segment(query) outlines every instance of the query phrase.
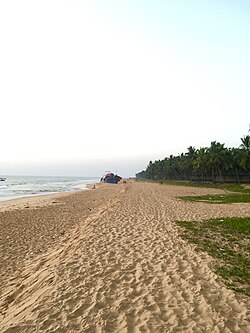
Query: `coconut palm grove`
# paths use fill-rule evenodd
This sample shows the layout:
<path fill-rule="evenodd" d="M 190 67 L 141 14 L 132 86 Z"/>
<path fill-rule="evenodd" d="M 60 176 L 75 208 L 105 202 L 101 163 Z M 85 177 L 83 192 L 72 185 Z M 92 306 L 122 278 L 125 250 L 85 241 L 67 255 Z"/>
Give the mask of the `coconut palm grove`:
<path fill-rule="evenodd" d="M 197 149 L 191 146 L 187 148 L 187 152 L 176 156 L 171 155 L 162 160 L 150 161 L 146 169 L 136 174 L 137 179 L 138 178 L 160 180 L 164 179 L 185 180 L 205 182 L 233 182 L 237 183 L 244 182 L 250 183 L 250 135 L 245 135 L 241 140 L 241 145 L 237 148 L 227 148 L 225 145 L 215 141 L 211 142 L 210 147 L 204 147 Z"/>

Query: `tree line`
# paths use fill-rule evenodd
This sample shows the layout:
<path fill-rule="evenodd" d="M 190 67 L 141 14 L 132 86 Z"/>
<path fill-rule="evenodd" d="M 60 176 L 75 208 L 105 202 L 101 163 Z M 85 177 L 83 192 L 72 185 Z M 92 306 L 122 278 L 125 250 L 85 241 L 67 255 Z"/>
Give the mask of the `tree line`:
<path fill-rule="evenodd" d="M 136 174 L 137 178 L 161 180 L 166 179 L 197 181 L 206 182 L 206 181 L 219 182 L 250 182 L 250 135 L 245 135 L 241 140 L 241 145 L 237 148 L 228 148 L 223 144 L 216 141 L 211 142 L 210 147 L 203 147 L 195 150 L 195 147 L 191 146 L 187 148 L 187 152 L 176 156 L 171 155 L 162 160 L 150 161 L 146 169 Z"/>

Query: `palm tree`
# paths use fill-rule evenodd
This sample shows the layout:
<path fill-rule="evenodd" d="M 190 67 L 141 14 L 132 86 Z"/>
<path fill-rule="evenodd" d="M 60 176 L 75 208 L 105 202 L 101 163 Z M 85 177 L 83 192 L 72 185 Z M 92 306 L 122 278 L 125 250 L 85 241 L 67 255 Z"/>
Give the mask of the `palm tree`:
<path fill-rule="evenodd" d="M 213 141 L 207 151 L 208 153 L 209 161 L 208 159 L 208 164 L 210 168 L 212 176 L 213 182 L 216 178 L 216 176 L 222 176 L 222 170 L 225 169 L 225 154 L 226 150 L 224 146 L 224 144 L 220 144 L 219 142 Z"/>
<path fill-rule="evenodd" d="M 207 149 L 209 148 L 201 148 L 196 151 L 196 158 L 194 162 L 194 168 L 199 175 L 201 176 L 201 180 L 203 181 L 205 180 L 209 180 L 208 177 L 208 156 Z"/>
<path fill-rule="evenodd" d="M 242 145 L 241 143 L 240 148 L 247 150 L 250 155 L 250 135 L 246 135 L 245 137 L 244 135 L 242 139 L 241 137 Z"/>
<path fill-rule="evenodd" d="M 239 148 L 227 148 L 223 146 L 225 145 L 215 141 L 212 142 L 210 147 L 201 148 L 197 150 L 191 146 L 187 148 L 187 152 L 177 156 L 170 155 L 163 160 L 159 160 L 154 162 L 150 161 L 145 172 L 138 173 L 138 175 L 146 178 L 153 179 L 171 178 L 174 179 L 192 179 L 195 174 L 197 179 L 206 180 L 216 180 L 219 175 L 221 181 L 222 177 L 229 176 L 232 181 L 232 177 L 239 182 L 242 176 L 250 176 L 250 135 L 247 135 L 240 139 L 242 143 Z"/>
<path fill-rule="evenodd" d="M 241 161 L 241 150 L 237 148 L 230 148 L 228 150 L 230 154 L 230 158 L 228 158 L 229 171 L 231 171 L 231 175 L 236 178 L 237 183 L 240 183 L 240 179 L 239 176 L 241 169 L 240 165 Z"/>
<path fill-rule="evenodd" d="M 242 144 L 240 145 L 241 151 L 241 158 L 240 165 L 242 169 L 250 171 L 250 135 L 247 135 L 242 138 L 241 137 Z"/>
<path fill-rule="evenodd" d="M 195 147 L 190 146 L 187 148 L 188 152 L 184 155 L 186 156 L 185 165 L 188 172 L 188 176 L 191 181 L 193 174 L 194 167 L 193 169 L 194 163 L 194 161 L 196 157 L 196 151 Z"/>

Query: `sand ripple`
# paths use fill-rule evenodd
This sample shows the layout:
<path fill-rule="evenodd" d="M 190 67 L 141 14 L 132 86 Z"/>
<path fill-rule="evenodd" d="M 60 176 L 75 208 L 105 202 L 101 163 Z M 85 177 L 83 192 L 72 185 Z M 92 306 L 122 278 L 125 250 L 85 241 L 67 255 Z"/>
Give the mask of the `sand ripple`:
<path fill-rule="evenodd" d="M 200 193 L 205 190 L 194 190 L 133 182 L 126 185 L 121 185 L 121 190 L 82 221 L 81 226 L 72 232 L 65 243 L 23 267 L 22 274 L 14 277 L 6 287 L 0 301 L 0 308 L 2 313 L 0 326 L 1 332 L 117 332 L 211 332 L 215 333 L 250 332 L 249 315 L 250 310 L 248 301 L 235 296 L 234 292 L 225 288 L 217 276 L 208 268 L 209 259 L 207 255 L 194 252 L 193 247 L 185 243 L 179 236 L 174 220 L 179 219 L 199 219 L 218 216 L 250 215 L 250 205 L 208 205 L 201 203 L 189 203 L 178 200 L 174 197 L 181 194 Z"/>

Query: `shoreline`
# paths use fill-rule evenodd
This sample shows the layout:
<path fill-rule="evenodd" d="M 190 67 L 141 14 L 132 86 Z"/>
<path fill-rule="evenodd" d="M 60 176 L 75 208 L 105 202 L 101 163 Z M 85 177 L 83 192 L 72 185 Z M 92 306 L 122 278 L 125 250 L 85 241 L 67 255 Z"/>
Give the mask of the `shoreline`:
<path fill-rule="evenodd" d="M 77 193 L 83 191 L 89 190 L 89 184 L 87 184 L 85 189 L 81 189 L 73 191 L 57 192 L 53 192 L 41 194 L 27 195 L 25 196 L 15 197 L 8 199 L 0 200 L 0 212 L 8 210 L 14 207 L 16 208 L 14 209 L 20 209 L 25 208 L 25 205 L 31 207 L 35 205 L 42 207 L 44 204 L 48 204 L 51 200 L 69 195 Z"/>
<path fill-rule="evenodd" d="M 82 190 L 71 192 L 62 192 L 54 194 L 28 197 L 0 202 L 0 251 L 3 255 L 0 258 L 0 283 L 16 272 L 21 271 L 26 262 L 33 261 L 38 256 L 44 254 L 63 243 L 74 229 L 79 227 L 84 220 L 92 213 L 106 202 L 121 189 L 100 186 L 94 190 L 91 190 L 91 186 L 88 190 Z"/>
<path fill-rule="evenodd" d="M 79 177 L 41 176 L 9 176 L 9 177 L 4 184 L 0 184 L 0 206 L 2 202 L 23 199 L 31 197 L 52 195 L 56 194 L 65 193 L 71 193 L 87 189 L 89 185 L 99 182 L 99 179 L 95 177 Z"/>
<path fill-rule="evenodd" d="M 0 212 L 11 209 L 11 208 L 16 207 L 16 209 L 24 208 L 25 205 L 38 205 L 43 202 L 46 203 L 50 201 L 50 199 L 63 197 L 69 195 L 92 189 L 92 188 L 94 184 L 96 189 L 99 185 L 99 182 L 97 183 L 84 184 L 84 188 L 69 191 L 57 192 L 50 192 L 30 195 L 26 195 L 22 196 L 0 199 Z"/>

